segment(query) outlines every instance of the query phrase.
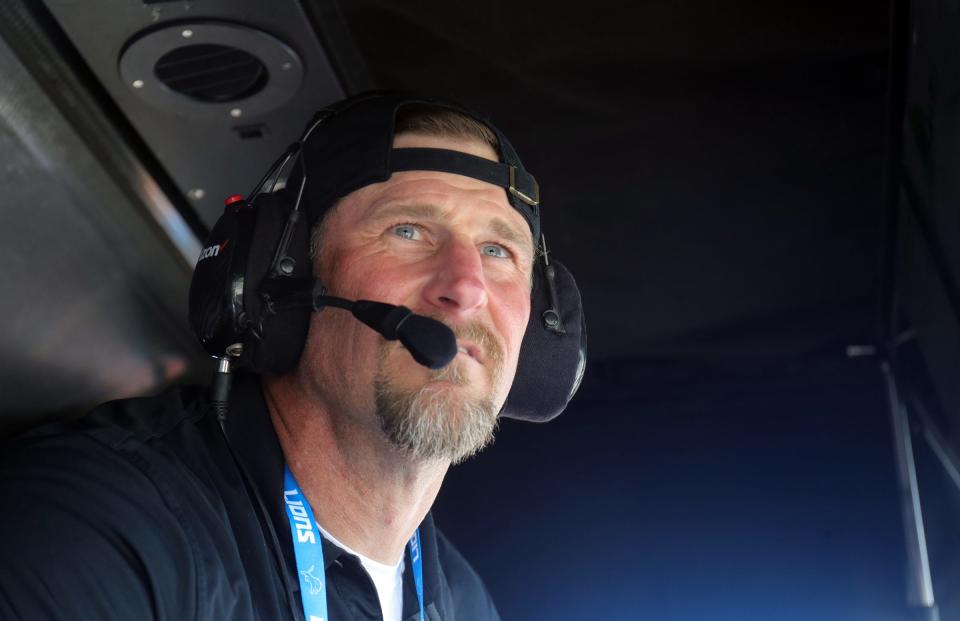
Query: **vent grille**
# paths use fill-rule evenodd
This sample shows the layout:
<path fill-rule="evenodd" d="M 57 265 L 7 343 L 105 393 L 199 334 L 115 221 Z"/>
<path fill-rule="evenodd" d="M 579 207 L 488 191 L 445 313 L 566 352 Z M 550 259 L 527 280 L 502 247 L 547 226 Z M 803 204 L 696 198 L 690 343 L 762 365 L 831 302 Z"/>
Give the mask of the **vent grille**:
<path fill-rule="evenodd" d="M 177 48 L 165 54 L 157 60 L 153 70 L 157 79 L 170 89 L 196 101 L 210 103 L 223 103 L 241 100 L 251 96 L 263 89 L 269 78 L 267 68 L 258 58 L 243 50 L 230 46 L 211 44 L 197 44 Z"/>

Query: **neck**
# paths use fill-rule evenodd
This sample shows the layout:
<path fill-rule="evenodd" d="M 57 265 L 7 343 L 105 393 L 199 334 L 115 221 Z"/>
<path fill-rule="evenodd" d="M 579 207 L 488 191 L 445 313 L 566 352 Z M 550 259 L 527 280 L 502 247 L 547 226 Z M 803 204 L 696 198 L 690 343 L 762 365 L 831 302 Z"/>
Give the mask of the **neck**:
<path fill-rule="evenodd" d="M 271 419 L 288 466 L 312 508 L 316 520 L 336 539 L 361 554 L 379 562 L 393 564 L 401 559 L 406 545 L 434 502 L 449 464 L 445 462 L 426 462 L 413 459 L 389 443 L 376 420 L 367 421 L 351 416 L 339 416 L 317 400 L 308 398 L 294 375 L 264 379 L 264 392 Z"/>

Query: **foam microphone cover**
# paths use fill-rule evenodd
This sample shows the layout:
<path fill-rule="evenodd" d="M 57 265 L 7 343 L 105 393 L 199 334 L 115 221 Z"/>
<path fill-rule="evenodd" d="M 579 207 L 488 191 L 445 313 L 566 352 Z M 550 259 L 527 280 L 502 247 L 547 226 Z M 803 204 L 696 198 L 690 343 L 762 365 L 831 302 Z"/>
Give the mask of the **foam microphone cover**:
<path fill-rule="evenodd" d="M 458 350 L 454 333 L 445 325 L 441 322 L 423 315 L 411 314 L 397 328 L 398 338 L 418 363 L 432 369 L 442 368 L 451 362 L 456 355 Z"/>
<path fill-rule="evenodd" d="M 441 322 L 425 316 L 414 314 L 406 307 L 359 299 L 353 306 L 352 311 L 355 317 L 382 335 L 389 340 L 399 339 L 417 363 L 432 369 L 438 369 L 447 365 L 455 356 L 457 352 L 456 338 L 452 331 Z"/>

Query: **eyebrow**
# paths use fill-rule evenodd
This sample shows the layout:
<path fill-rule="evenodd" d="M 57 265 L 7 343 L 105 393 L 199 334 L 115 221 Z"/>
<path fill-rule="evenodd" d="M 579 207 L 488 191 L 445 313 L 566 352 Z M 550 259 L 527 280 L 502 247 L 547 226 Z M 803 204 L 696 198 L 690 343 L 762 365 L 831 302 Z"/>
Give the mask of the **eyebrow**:
<path fill-rule="evenodd" d="M 428 204 L 417 203 L 415 204 L 401 204 L 391 205 L 377 211 L 373 218 L 375 221 L 390 220 L 401 217 L 407 217 L 425 219 L 439 219 L 443 216 L 440 209 L 434 205 Z"/>

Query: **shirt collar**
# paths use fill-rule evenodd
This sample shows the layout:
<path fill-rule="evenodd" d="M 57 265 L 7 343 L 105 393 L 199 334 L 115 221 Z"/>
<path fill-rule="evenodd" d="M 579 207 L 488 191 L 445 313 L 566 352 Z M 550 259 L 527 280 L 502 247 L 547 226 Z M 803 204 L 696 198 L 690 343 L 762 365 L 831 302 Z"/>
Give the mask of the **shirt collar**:
<path fill-rule="evenodd" d="M 252 484 L 261 498 L 283 551 L 285 564 L 294 584 L 298 584 L 292 539 L 283 498 L 284 457 L 264 397 L 260 376 L 238 372 L 234 377 L 230 397 L 226 431 L 233 449 L 249 475 Z M 420 526 L 420 532 L 423 560 L 425 605 L 437 599 L 440 573 L 436 533 L 432 517 L 429 512 Z M 322 543 L 325 569 L 348 553 L 325 538 Z M 405 573 L 409 573 L 410 562 L 408 557 Z"/>

